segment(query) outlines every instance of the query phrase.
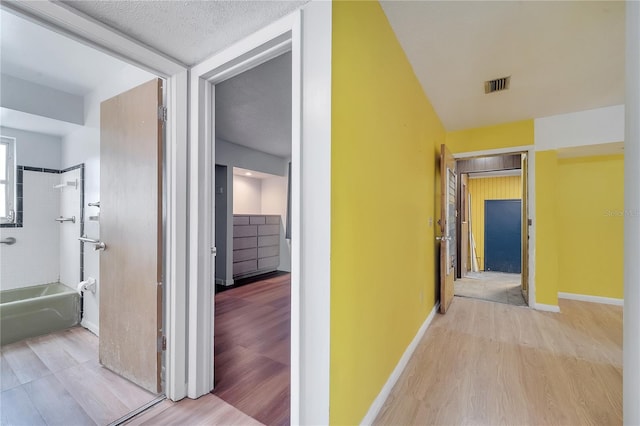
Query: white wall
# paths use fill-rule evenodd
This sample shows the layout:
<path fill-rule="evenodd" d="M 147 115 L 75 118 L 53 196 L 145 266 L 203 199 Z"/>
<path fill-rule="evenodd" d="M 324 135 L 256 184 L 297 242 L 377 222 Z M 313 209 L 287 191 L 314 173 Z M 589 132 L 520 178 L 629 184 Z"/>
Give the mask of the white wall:
<path fill-rule="evenodd" d="M 288 168 L 288 160 L 284 158 L 268 154 L 239 145 L 217 138 L 216 137 L 215 156 L 215 160 L 216 164 L 247 169 L 280 176 L 286 176 Z"/>
<path fill-rule="evenodd" d="M 13 245 L 0 244 L 0 288 L 4 290 L 54 282 L 59 280 L 59 231 L 60 225 L 53 220 L 59 216 L 59 190 L 52 187 L 60 182 L 60 174 L 31 171 L 23 171 L 23 227 L 17 228 L 0 228 L 0 238 L 15 237 L 17 242 Z"/>
<path fill-rule="evenodd" d="M 150 80 L 156 76 L 138 68 L 128 65 L 95 90 L 84 97 L 84 110 L 85 126 L 65 137 L 62 146 L 62 169 L 83 163 L 85 164 L 85 233 L 88 237 L 99 239 L 100 235 L 99 222 L 87 220 L 89 216 L 94 216 L 99 213 L 99 209 L 95 207 L 88 207 L 87 203 L 100 201 L 100 103 L 127 90 Z M 82 325 L 98 335 L 99 331 L 99 290 L 94 294 L 86 292 L 84 299 L 84 314 Z M 99 251 L 95 251 L 90 247 L 85 247 L 84 266 L 84 278 L 93 277 L 97 279 L 98 289 L 100 284 Z"/>
<path fill-rule="evenodd" d="M 24 166 L 39 167 L 60 170 L 61 166 L 62 138 L 55 136 L 21 130 L 5 127 L 0 127 L 0 135 L 16 138 L 16 164 Z"/>
<path fill-rule="evenodd" d="M 72 94 L 7 75 L 2 74 L 1 79 L 0 106 L 10 109 L 66 122 L 83 125 L 83 97 Z"/>
<path fill-rule="evenodd" d="M 274 177 L 262 179 L 262 202 L 261 204 L 262 214 L 277 215 L 281 216 L 280 229 L 280 262 L 278 270 L 291 272 L 291 248 L 290 241 L 285 238 L 287 201 L 287 193 L 288 177 L 273 176 Z"/>
<path fill-rule="evenodd" d="M 237 175 L 233 175 L 233 214 L 261 214 L 262 210 L 262 180 L 254 178 Z"/>
<path fill-rule="evenodd" d="M 67 222 L 58 225 L 60 234 L 59 239 L 59 248 L 57 252 L 59 255 L 59 281 L 64 284 L 74 289 L 80 281 L 80 244 L 77 238 L 80 236 L 81 192 L 81 169 L 76 169 L 57 175 L 60 182 L 78 181 L 78 188 L 68 187 L 58 189 L 60 202 L 59 203 L 59 216 L 66 217 L 76 217 L 75 223 Z"/>
<path fill-rule="evenodd" d="M 534 119 L 534 135 L 536 151 L 541 151 L 589 145 L 593 145 L 624 141 L 625 111 L 624 104 L 607 107 Z"/>

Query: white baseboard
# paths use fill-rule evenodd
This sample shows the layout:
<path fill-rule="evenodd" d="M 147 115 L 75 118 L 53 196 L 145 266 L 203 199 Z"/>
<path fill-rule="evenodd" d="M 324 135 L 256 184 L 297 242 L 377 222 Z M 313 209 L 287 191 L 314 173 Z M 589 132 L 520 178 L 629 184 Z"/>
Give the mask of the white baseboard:
<path fill-rule="evenodd" d="M 423 323 L 413 339 L 406 349 L 392 373 L 376 398 L 371 405 L 368 411 L 360 424 L 363 425 L 371 425 L 374 421 L 391 392 L 397 381 L 406 367 L 412 355 L 433 319 L 439 308 L 440 304 L 438 301 L 428 316 Z"/>
<path fill-rule="evenodd" d="M 233 279 L 229 280 L 225 280 L 216 278 L 215 280 L 215 284 L 227 286 L 233 285 L 234 284 L 234 280 Z"/>
<path fill-rule="evenodd" d="M 83 319 L 80 325 L 87 329 L 97 336 L 99 336 L 99 327 L 91 322 L 87 321 Z"/>
<path fill-rule="evenodd" d="M 558 305 L 552 305 L 536 303 L 535 302 L 534 309 L 538 310 L 543 311 L 558 313 L 560 312 L 560 309 Z"/>
<path fill-rule="evenodd" d="M 624 299 L 610 298 L 606 297 L 596 296 L 577 294 L 572 293 L 558 292 L 558 298 L 580 301 L 613 305 L 620 306 L 624 306 Z"/>

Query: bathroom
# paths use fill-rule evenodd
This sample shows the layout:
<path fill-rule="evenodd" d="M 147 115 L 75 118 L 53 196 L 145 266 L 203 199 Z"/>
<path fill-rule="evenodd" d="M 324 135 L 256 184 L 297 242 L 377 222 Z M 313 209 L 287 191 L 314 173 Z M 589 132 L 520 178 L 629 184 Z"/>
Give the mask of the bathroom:
<path fill-rule="evenodd" d="M 0 160 L 0 353 L 2 365 L 1 390 L 2 424 L 108 424 L 157 399 L 156 393 L 145 390 L 101 366 L 98 357 L 100 329 L 100 238 L 101 102 L 152 79 L 154 75 L 34 23 L 15 12 L 3 8 L 0 12 L 1 33 Z"/>

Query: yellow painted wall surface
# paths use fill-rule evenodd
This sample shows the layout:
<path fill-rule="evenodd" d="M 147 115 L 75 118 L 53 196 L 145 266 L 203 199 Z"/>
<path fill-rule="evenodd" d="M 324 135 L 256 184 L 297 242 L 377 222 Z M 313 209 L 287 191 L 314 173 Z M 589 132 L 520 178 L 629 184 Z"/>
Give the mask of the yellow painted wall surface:
<path fill-rule="evenodd" d="M 554 150 L 537 152 L 535 156 L 535 167 L 536 177 L 535 192 L 536 200 L 534 220 L 536 224 L 535 271 L 536 303 L 556 306 L 558 302 L 557 294 L 558 290 L 558 241 L 557 216 L 557 197 L 556 192 L 558 184 L 558 169 L 557 154 Z"/>
<path fill-rule="evenodd" d="M 513 122 L 491 126 L 455 131 L 447 132 L 446 137 L 446 143 L 453 154 L 457 153 L 479 151 L 504 148 L 534 145 L 534 124 L 533 120 L 523 120 L 521 121 Z"/>
<path fill-rule="evenodd" d="M 624 174 L 624 159 L 622 155 L 561 159 L 558 163 L 558 207 L 557 211 L 558 227 L 559 276 L 558 291 L 579 294 L 623 299 Z"/>
<path fill-rule="evenodd" d="M 436 289 L 434 277 L 435 241 L 434 226 L 429 226 L 429 218 L 436 220 L 434 182 L 436 160 L 434 147 L 444 142 L 445 132 L 393 32 L 378 2 L 335 2 L 333 6 L 332 113 L 331 313 L 330 422 L 334 424 L 359 424 L 435 303 Z"/>
<path fill-rule="evenodd" d="M 492 177 L 469 179 L 468 184 L 468 190 L 471 197 L 471 208 L 472 230 L 476 246 L 476 255 L 480 270 L 484 270 L 484 226 L 485 200 L 517 199 L 521 199 L 522 195 L 522 182 L 520 176 L 503 176 L 501 177 Z"/>

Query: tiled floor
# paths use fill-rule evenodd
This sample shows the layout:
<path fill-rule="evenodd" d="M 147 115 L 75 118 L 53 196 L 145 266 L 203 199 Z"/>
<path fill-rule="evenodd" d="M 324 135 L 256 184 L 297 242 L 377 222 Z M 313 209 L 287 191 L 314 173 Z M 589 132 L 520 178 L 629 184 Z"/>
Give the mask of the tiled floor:
<path fill-rule="evenodd" d="M 466 297 L 490 301 L 520 306 L 527 306 L 521 292 L 521 275 L 497 272 L 470 272 L 466 277 L 455 281 L 454 286 L 454 294 L 457 296 Z"/>
<path fill-rule="evenodd" d="M 66 330 L 0 347 L 1 374 L 0 379 L 1 391 L 0 398 L 0 425 L 106 425 L 156 398 L 156 396 L 102 367 L 98 362 L 98 337 L 80 326 Z"/>

